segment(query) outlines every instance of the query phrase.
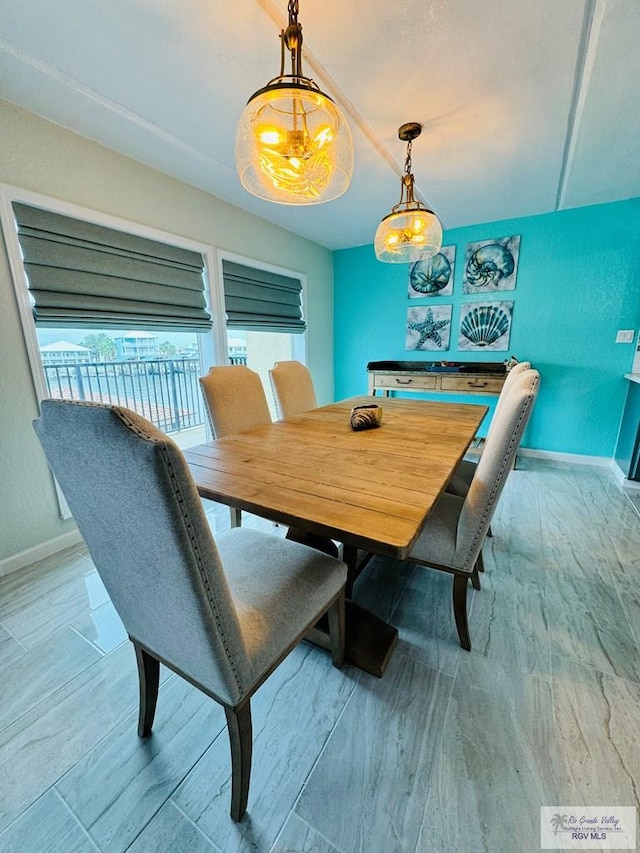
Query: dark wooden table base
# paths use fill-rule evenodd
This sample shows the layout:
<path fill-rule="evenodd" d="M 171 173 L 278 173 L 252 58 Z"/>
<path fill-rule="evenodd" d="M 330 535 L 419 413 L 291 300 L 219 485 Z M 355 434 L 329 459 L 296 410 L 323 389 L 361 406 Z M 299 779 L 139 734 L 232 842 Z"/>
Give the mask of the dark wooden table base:
<path fill-rule="evenodd" d="M 382 677 L 398 640 L 398 630 L 353 601 L 346 600 L 346 640 L 345 661 L 378 678 Z M 327 622 L 324 617 L 307 635 L 306 640 L 325 649 L 329 649 L 328 628 Z"/>
<path fill-rule="evenodd" d="M 398 630 L 353 601 L 347 598 L 345 618 L 346 628 L 345 647 L 345 661 L 377 677 L 382 677 L 398 640 Z M 372 555 L 365 552 L 359 552 L 354 546 L 343 546 L 343 558 L 348 566 L 347 596 L 352 593 L 354 583 L 360 573 L 365 567 Z M 332 556 L 338 556 L 338 550 L 333 540 L 296 528 L 290 528 L 286 537 L 322 551 Z M 328 621 L 326 615 L 307 634 L 306 639 L 310 642 L 330 651 Z"/>

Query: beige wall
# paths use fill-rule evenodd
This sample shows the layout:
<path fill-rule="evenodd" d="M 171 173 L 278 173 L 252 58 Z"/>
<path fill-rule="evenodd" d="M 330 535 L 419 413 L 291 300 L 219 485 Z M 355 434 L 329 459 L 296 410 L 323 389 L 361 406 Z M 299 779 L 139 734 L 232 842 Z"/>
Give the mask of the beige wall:
<path fill-rule="evenodd" d="M 27 189 L 182 236 L 261 261 L 307 274 L 308 360 L 321 403 L 333 400 L 333 351 L 332 252 L 224 202 L 208 194 L 159 173 L 0 100 L 0 182 Z M 37 414 L 37 406 L 4 245 L 0 251 L 0 568 L 3 560 L 73 530 L 73 523 L 60 520 L 51 478 L 30 423 Z"/>

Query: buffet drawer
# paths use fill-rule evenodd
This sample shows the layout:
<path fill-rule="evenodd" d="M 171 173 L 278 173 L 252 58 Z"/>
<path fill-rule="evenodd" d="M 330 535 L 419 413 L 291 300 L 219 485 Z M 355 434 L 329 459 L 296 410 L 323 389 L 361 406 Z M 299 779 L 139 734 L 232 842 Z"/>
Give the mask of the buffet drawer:
<path fill-rule="evenodd" d="M 473 393 L 500 393 L 504 382 L 504 378 L 499 378 L 475 375 L 469 376 L 444 376 L 441 377 L 441 383 L 440 387 L 442 391 Z"/>
<path fill-rule="evenodd" d="M 392 389 L 423 390 L 435 390 L 437 387 L 438 376 L 427 376 L 407 375 L 376 373 L 374 381 L 374 388 Z"/>

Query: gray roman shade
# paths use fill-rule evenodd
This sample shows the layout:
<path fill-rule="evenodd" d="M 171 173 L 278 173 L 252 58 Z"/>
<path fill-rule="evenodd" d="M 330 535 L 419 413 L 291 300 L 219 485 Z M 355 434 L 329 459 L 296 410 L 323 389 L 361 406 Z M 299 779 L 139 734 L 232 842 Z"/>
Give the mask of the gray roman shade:
<path fill-rule="evenodd" d="M 205 301 L 202 256 L 198 253 L 19 203 L 12 203 L 37 326 L 55 327 L 76 326 L 194 331 L 208 330 L 212 324 Z"/>
<path fill-rule="evenodd" d="M 234 262 L 223 260 L 223 276 L 227 324 L 229 328 L 275 332 L 301 333 L 305 331 L 306 325 L 302 317 L 302 309 L 301 296 L 302 286 L 299 279 L 245 266 Z"/>

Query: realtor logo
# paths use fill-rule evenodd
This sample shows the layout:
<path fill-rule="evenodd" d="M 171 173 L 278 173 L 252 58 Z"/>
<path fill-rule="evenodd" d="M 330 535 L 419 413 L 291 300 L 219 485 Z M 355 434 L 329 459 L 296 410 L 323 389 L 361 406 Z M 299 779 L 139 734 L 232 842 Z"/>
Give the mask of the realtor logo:
<path fill-rule="evenodd" d="M 602 806 L 562 806 L 541 806 L 541 850 L 584 850 L 588 849 L 609 850 L 636 850 L 636 807 Z"/>

